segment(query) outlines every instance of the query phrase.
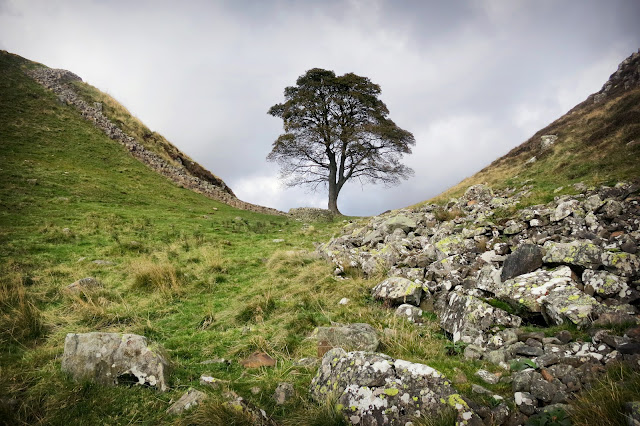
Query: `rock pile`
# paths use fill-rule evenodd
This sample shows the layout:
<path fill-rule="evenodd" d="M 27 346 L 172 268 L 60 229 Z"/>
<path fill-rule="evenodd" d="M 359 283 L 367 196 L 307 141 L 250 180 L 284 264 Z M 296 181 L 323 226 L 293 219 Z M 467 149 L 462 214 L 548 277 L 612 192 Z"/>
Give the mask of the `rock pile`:
<path fill-rule="evenodd" d="M 72 83 L 76 81 L 82 81 L 81 78 L 69 71 L 59 69 L 39 68 L 26 71 L 27 74 L 44 87 L 53 91 L 58 97 L 59 102 L 74 106 L 86 120 L 90 121 L 110 138 L 119 142 L 137 159 L 155 171 L 179 185 L 236 208 L 270 214 L 284 214 L 277 210 L 245 202 L 238 199 L 222 180 L 216 178 L 211 175 L 207 179 L 197 176 L 179 160 L 179 164 L 172 164 L 156 153 L 146 148 L 132 136 L 128 135 L 107 117 L 102 111 L 102 104 L 98 102 L 90 104 L 79 96 L 74 89 Z"/>
<path fill-rule="evenodd" d="M 471 186 L 460 199 L 451 200 L 445 207 L 433 205 L 396 211 L 373 218 L 363 226 L 353 222 L 345 228 L 345 234 L 317 247 L 320 254 L 337 265 L 336 273 L 355 267 L 370 275 L 384 271 L 390 276 L 372 289 L 372 296 L 391 306 L 405 304 L 401 310 L 406 316 L 410 306 L 433 310 L 438 316 L 441 327 L 455 341 L 466 345 L 465 356 L 489 361 L 513 372 L 514 400 L 524 415 L 532 415 L 545 405 L 566 402 L 570 394 L 581 389 L 609 363 L 621 361 L 640 368 L 640 329 L 636 328 L 640 301 L 640 258 L 637 253 L 640 239 L 640 185 L 621 183 L 612 188 L 587 189 L 577 184 L 583 192 L 570 196 L 559 196 L 551 203 L 517 210 L 513 207 L 529 188 L 524 188 L 519 192 L 509 189 L 497 194 L 485 185 Z M 575 341 L 567 331 L 547 338 L 543 333 L 526 333 L 520 327 L 527 324 L 540 326 L 568 324 L 589 331 L 591 342 Z M 617 333 L 605 329 L 614 325 Z"/>

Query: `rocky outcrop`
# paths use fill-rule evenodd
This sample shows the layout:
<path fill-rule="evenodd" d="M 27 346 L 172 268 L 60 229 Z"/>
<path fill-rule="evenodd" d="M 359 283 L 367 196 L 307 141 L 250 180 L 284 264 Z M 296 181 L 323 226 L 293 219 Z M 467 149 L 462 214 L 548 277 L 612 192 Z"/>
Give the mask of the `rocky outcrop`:
<path fill-rule="evenodd" d="M 640 49 L 634 53 L 619 64 L 618 69 L 610 77 L 599 92 L 590 96 L 593 100 L 593 103 L 598 103 L 623 91 L 629 90 L 640 86 Z"/>
<path fill-rule="evenodd" d="M 153 386 L 162 391 L 168 390 L 167 378 L 168 361 L 162 353 L 162 349 L 149 347 L 145 337 L 133 334 L 126 334 L 93 332 L 81 334 L 70 333 L 66 335 L 62 365 L 62 370 L 68 373 L 76 380 L 89 380 L 103 385 L 130 384 Z"/>
<path fill-rule="evenodd" d="M 69 71 L 60 69 L 38 68 L 26 71 L 28 75 L 46 88 L 52 90 L 58 97 L 59 102 L 74 106 L 86 120 L 90 121 L 110 138 L 117 141 L 125 147 L 131 155 L 158 173 L 179 185 L 236 208 L 270 214 L 285 214 L 274 209 L 256 205 L 239 200 L 221 179 L 215 177 L 199 166 L 180 156 L 176 157 L 177 164 L 172 164 L 157 153 L 150 150 L 132 136 L 127 134 L 106 116 L 102 111 L 102 103 L 90 103 L 81 98 L 74 89 L 72 82 L 82 81 L 81 78 Z"/>
<path fill-rule="evenodd" d="M 582 192 L 572 196 L 559 196 L 549 204 L 532 206 L 517 210 L 509 217 L 497 217 L 496 206 L 515 206 L 529 188 L 497 190 L 475 185 L 459 199 L 452 199 L 444 206 L 429 205 L 387 213 L 363 223 L 351 223 L 344 228 L 343 235 L 317 246 L 319 254 L 337 265 L 337 269 L 358 268 L 370 275 L 386 270 L 390 276 L 370 290 L 373 297 L 402 316 L 415 317 L 410 306 L 431 307 L 438 316 L 441 328 L 456 342 L 466 343 L 465 356 L 488 361 L 512 371 L 515 404 L 523 416 L 535 415 L 551 404 L 564 403 L 571 394 L 582 389 L 612 362 L 623 362 L 640 369 L 640 330 L 628 329 L 638 323 L 640 300 L 640 258 L 637 253 L 640 239 L 640 185 L 621 183 L 614 187 L 588 188 L 584 185 L 575 185 Z M 553 326 L 563 324 L 589 329 L 593 337 L 590 342 L 577 341 L 566 331 L 548 338 L 542 333 L 525 333 L 522 325 Z M 614 324 L 619 334 L 598 329 Z M 408 302 L 399 309 L 393 306 Z M 424 297 L 430 302 L 420 305 Z"/>

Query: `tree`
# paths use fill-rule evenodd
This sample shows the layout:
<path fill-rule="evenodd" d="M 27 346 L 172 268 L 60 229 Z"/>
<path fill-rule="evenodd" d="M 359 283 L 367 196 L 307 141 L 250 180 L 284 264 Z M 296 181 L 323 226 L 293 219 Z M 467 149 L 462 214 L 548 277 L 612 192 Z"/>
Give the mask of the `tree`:
<path fill-rule="evenodd" d="M 284 91 L 285 102 L 271 107 L 267 113 L 283 120 L 284 133 L 277 138 L 267 159 L 279 163 L 281 176 L 288 186 L 309 185 L 315 191 L 319 185 L 328 185 L 329 192 L 328 207 L 333 213 L 340 214 L 337 204 L 338 195 L 346 182 L 351 179 L 356 179 L 363 183 L 382 183 L 386 185 L 395 185 L 413 174 L 413 170 L 399 162 L 403 154 L 410 154 L 415 141 L 411 133 L 400 128 L 386 116 L 389 112 L 385 104 L 378 98 L 381 91 L 380 86 L 371 82 L 368 78 L 349 73 L 337 77 L 333 71 L 315 68 L 308 71 L 297 79 L 296 86 L 286 87 Z"/>

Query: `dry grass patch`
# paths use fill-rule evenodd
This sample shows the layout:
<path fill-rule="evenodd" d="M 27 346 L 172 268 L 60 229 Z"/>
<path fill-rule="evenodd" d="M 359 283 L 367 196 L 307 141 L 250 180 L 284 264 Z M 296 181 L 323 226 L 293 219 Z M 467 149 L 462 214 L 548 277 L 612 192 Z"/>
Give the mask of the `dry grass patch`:
<path fill-rule="evenodd" d="M 39 337 L 43 334 L 45 329 L 40 311 L 36 306 L 32 298 L 26 291 L 23 281 L 23 277 L 19 272 L 6 273 L 5 270 L 0 279 L 0 344 L 6 344 L 10 342 L 20 342 L 27 339 Z"/>
<path fill-rule="evenodd" d="M 153 292 L 158 292 L 164 295 L 176 295 L 180 294 L 185 290 L 182 273 L 172 264 L 166 261 L 157 262 L 147 259 L 141 259 L 131 263 L 130 267 L 133 275 L 133 288 Z"/>

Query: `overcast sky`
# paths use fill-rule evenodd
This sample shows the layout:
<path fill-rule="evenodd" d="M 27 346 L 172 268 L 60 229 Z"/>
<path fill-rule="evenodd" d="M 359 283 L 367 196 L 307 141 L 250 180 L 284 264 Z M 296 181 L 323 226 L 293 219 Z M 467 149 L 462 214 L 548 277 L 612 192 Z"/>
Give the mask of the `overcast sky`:
<path fill-rule="evenodd" d="M 425 200 L 470 176 L 601 88 L 620 62 L 640 47 L 640 0 L 580 0 L 402 1 L 398 0 L 310 1 L 220 1 L 0 0 L 0 48 L 52 67 L 71 70 L 87 82 L 112 95 L 153 130 L 158 132 L 226 182 L 242 200 L 286 210 L 301 206 L 327 207 L 327 190 L 316 193 L 279 186 L 277 165 L 264 160 L 282 129 L 282 121 L 266 114 L 269 107 L 284 100 L 282 91 L 307 70 L 316 67 L 365 76 L 382 87 L 381 98 L 390 109 L 390 118 L 416 137 L 415 151 L 403 161 L 415 170 L 415 176 L 397 187 L 346 185 L 337 203 L 345 215 L 371 215 Z"/>

